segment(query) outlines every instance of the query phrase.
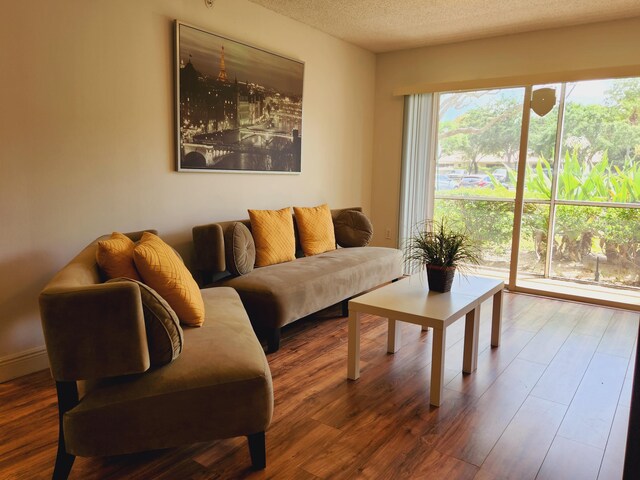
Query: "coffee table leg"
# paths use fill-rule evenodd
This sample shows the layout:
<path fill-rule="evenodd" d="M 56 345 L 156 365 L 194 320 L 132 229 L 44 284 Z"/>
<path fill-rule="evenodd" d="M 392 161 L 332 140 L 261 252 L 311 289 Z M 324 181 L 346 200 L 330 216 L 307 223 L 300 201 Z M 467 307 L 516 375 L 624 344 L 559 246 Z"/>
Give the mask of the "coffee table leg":
<path fill-rule="evenodd" d="M 391 319 L 388 320 L 388 338 L 387 353 L 394 353 L 398 351 L 401 345 L 401 326 L 399 321 Z"/>
<path fill-rule="evenodd" d="M 440 406 L 442 398 L 443 391 L 444 362 L 446 339 L 446 329 L 441 329 L 433 328 L 432 362 L 431 371 L 430 401 L 431 405 Z"/>
<path fill-rule="evenodd" d="M 466 314 L 463 361 L 463 372 L 468 373 L 472 373 L 477 369 L 478 349 L 479 326 L 480 320 L 480 305 L 477 305 L 475 309 Z"/>
<path fill-rule="evenodd" d="M 500 343 L 501 337 L 502 302 L 503 294 L 502 289 L 494 295 L 493 299 L 492 322 L 491 345 L 494 347 L 498 347 Z"/>
<path fill-rule="evenodd" d="M 347 378 L 354 380 L 359 379 L 360 373 L 359 359 L 360 353 L 360 313 L 351 308 L 349 311 L 348 328 L 348 367 Z"/>

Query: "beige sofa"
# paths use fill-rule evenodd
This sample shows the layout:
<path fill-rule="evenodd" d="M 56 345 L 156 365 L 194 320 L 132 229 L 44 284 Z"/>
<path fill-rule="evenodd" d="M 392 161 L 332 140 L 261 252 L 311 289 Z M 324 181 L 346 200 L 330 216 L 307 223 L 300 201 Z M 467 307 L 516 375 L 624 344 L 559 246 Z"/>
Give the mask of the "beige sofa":
<path fill-rule="evenodd" d="M 67 478 L 75 456 L 108 456 L 169 447 L 236 436 L 247 436 L 254 468 L 265 468 L 264 433 L 271 421 L 273 406 L 273 392 L 270 372 L 263 350 L 254 333 L 248 317 L 236 292 L 230 288 L 202 289 L 206 312 L 205 322 L 201 328 L 185 328 L 182 353 L 168 365 L 151 368 L 139 286 L 131 282 L 102 283 L 95 258 L 96 242 L 92 242 L 58 273 L 40 294 L 40 305 L 43 330 L 52 373 L 57 385 L 60 417 L 59 446 L 54 478 Z M 141 236 L 139 232 L 128 236 L 135 241 Z"/>
<path fill-rule="evenodd" d="M 257 331 L 267 333 L 269 353 L 279 349 L 280 328 L 294 321 L 335 304 L 342 302 L 345 316 L 348 299 L 370 289 L 399 278 L 402 274 L 402 253 L 397 249 L 378 247 L 361 247 L 341 248 L 311 257 L 302 257 L 297 228 L 295 232 L 298 251 L 296 260 L 279 264 L 257 268 L 245 275 L 233 276 L 227 270 L 225 258 L 225 231 L 237 222 L 229 221 L 193 227 L 193 235 L 195 254 L 193 266 L 202 285 L 209 285 L 233 287 L 239 294 L 253 324 Z M 353 208 L 332 210 L 334 223 L 343 210 L 362 210 L 358 207 Z M 250 228 L 250 220 L 238 220 Z"/>

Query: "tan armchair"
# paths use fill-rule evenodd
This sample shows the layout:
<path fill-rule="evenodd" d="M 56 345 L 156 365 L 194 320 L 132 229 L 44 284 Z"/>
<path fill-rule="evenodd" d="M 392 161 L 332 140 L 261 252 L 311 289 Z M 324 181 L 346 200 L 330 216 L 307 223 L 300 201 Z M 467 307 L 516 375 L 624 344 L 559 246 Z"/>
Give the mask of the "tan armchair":
<path fill-rule="evenodd" d="M 182 353 L 172 363 L 151 369 L 139 287 L 132 283 L 102 283 L 95 259 L 96 245 L 94 241 L 57 274 L 40 295 L 41 318 L 52 374 L 56 382 L 59 407 L 59 443 L 53 479 L 67 479 L 76 456 L 106 456 L 173 447 L 193 443 L 247 435 L 253 468 L 260 469 L 266 466 L 265 431 L 271 421 L 273 406 L 273 394 L 270 371 L 262 348 L 255 336 L 246 313 L 236 292 L 229 288 L 202 289 L 206 312 L 205 324 L 199 328 L 184 328 L 184 345 Z M 140 233 L 128 234 L 135 241 Z"/>

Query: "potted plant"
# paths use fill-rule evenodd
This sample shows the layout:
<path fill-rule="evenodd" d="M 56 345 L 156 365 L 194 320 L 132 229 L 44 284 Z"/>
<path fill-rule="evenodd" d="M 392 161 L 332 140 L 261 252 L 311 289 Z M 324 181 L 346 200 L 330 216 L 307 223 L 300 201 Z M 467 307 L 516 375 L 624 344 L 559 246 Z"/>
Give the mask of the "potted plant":
<path fill-rule="evenodd" d="M 408 241 L 405 255 L 406 261 L 417 266 L 425 266 L 430 290 L 440 292 L 448 292 L 451 288 L 456 269 L 461 271 L 469 264 L 479 264 L 480 255 L 477 246 L 466 232 L 451 228 L 444 219 L 439 221 L 430 221 L 419 224 L 416 228 L 416 232 Z"/>

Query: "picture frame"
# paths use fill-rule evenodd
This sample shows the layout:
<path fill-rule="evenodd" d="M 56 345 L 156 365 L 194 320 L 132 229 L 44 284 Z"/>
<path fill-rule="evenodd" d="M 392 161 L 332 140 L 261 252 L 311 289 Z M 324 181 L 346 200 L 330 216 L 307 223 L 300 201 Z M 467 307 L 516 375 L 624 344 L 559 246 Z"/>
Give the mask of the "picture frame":
<path fill-rule="evenodd" d="M 178 172 L 213 172 L 301 174 L 302 106 L 305 63 L 175 20 L 175 104 L 177 157 L 176 168 Z"/>

